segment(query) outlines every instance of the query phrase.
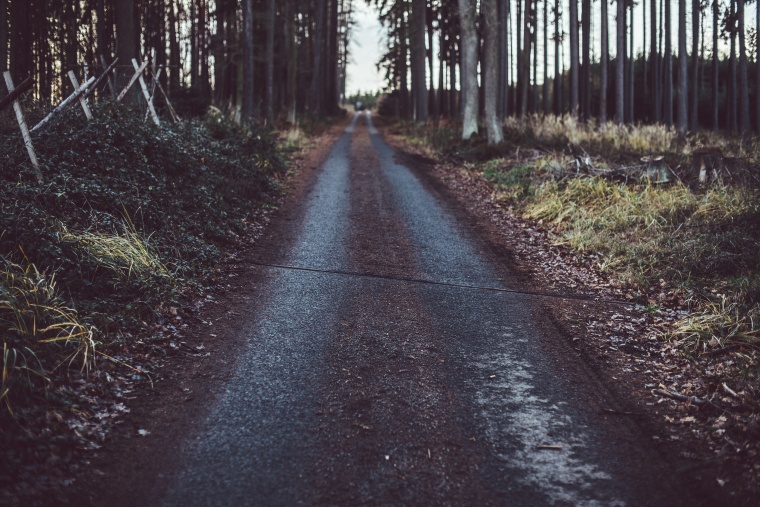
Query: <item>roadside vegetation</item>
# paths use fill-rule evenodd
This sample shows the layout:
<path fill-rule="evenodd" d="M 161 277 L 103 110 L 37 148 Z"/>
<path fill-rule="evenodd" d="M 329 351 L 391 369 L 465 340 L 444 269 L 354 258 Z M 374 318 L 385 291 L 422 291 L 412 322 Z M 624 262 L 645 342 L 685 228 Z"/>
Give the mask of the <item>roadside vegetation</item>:
<path fill-rule="evenodd" d="M 460 141 L 458 132 L 446 126 L 403 127 L 414 142 L 436 155 L 456 162 L 488 183 L 495 198 L 520 216 L 550 229 L 552 240 L 595 258 L 598 268 L 609 273 L 631 289 L 639 303 L 653 307 L 668 304 L 689 310 L 670 335 L 687 354 L 698 355 L 733 351 L 740 356 L 748 374 L 758 376 L 760 339 L 760 150 L 757 139 L 746 142 L 713 134 L 684 137 L 662 126 L 583 125 L 569 118 L 533 117 L 524 121 L 509 119 L 505 126 L 505 143 L 492 147 L 482 140 Z M 697 183 L 692 166 L 693 150 L 706 146 L 720 148 L 724 160 L 719 180 L 705 186 Z M 647 177 L 642 157 L 663 156 L 671 174 L 668 183 L 658 183 Z"/>
<path fill-rule="evenodd" d="M 5 115 L 0 126 L 0 164 L 0 347 L 2 355 L 2 382 L 0 386 L 0 441 L 5 453 L 0 475 L 20 490 L 39 488 L 36 473 L 18 465 L 69 460 L 74 449 L 98 444 L 115 414 L 126 409 L 119 399 L 137 383 L 150 383 L 156 369 L 152 358 L 162 357 L 177 322 L 177 311 L 203 296 L 216 281 L 226 254 L 242 246 L 255 222 L 275 204 L 286 169 L 285 155 L 303 143 L 307 135 L 297 129 L 280 138 L 257 124 L 242 128 L 212 109 L 205 117 L 158 128 L 128 110 L 105 101 L 97 106 L 89 123 L 73 110 L 35 137 L 35 147 L 40 155 L 44 183 L 36 182 L 13 118 Z M 41 110 L 27 113 L 33 122 Z"/>

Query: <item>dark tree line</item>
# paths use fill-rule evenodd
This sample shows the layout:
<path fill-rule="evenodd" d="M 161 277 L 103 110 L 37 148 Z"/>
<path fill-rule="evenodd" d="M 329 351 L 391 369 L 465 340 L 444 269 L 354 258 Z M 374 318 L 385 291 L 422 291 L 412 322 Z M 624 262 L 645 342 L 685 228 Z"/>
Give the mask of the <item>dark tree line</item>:
<path fill-rule="evenodd" d="M 34 97 L 45 102 L 55 102 L 72 92 L 66 73 L 70 70 L 93 75 L 118 56 L 117 88 L 124 85 L 134 72 L 131 61 L 149 59 L 153 73 L 161 69 L 160 82 L 176 107 L 190 114 L 200 114 L 211 104 L 247 119 L 257 117 L 271 122 L 280 115 L 293 122 L 298 114 L 324 115 L 334 113 L 345 90 L 345 75 L 351 14 L 351 0 L 145 0 L 0 0 L 0 66 L 18 80 L 35 77 Z"/>
<path fill-rule="evenodd" d="M 386 73 L 389 95 L 386 107 L 399 115 L 425 122 L 429 117 L 462 119 L 466 138 L 484 124 L 491 140 L 499 139 L 499 126 L 507 115 L 566 114 L 602 122 L 662 122 L 683 131 L 704 128 L 722 128 L 738 132 L 760 131 L 760 70 L 757 37 L 760 25 L 747 26 L 746 19 L 760 19 L 760 1 L 736 0 L 364 0 L 377 7 L 388 36 L 388 48 L 381 61 Z M 70 92 L 67 70 L 94 73 L 119 56 L 118 82 L 123 84 L 132 72 L 131 58 L 148 59 L 177 108 L 199 115 L 211 104 L 247 119 L 255 117 L 271 122 L 278 116 L 294 122 L 298 114 L 324 115 L 336 111 L 345 89 L 348 38 L 351 25 L 352 0 L 0 0 L 0 67 L 10 70 L 15 80 L 35 77 L 35 97 L 53 103 Z M 645 44 L 634 47 L 634 33 L 642 33 Z M 643 14 L 637 20 L 634 6 Z"/>
<path fill-rule="evenodd" d="M 506 115 L 549 114 L 570 114 L 584 120 L 595 118 L 603 123 L 612 117 L 618 123 L 661 122 L 683 131 L 701 128 L 726 129 L 737 132 L 760 131 L 760 71 L 757 36 L 760 31 L 760 1 L 753 1 L 755 27 L 746 26 L 745 20 L 754 18 L 747 8 L 748 0 L 531 0 L 365 0 L 378 8 L 389 37 L 389 48 L 383 59 L 391 99 L 389 108 L 400 115 L 424 122 L 429 111 L 432 116 L 462 119 L 464 138 L 477 132 L 479 118 L 486 125 L 489 139 L 498 140 L 489 115 L 494 111 L 502 121 Z M 426 86 L 420 62 L 420 31 L 428 30 L 426 54 L 429 79 L 426 102 L 415 84 Z M 706 33 L 705 24 L 711 24 L 712 34 Z M 640 42 L 634 48 L 634 32 Z M 642 15 L 634 17 L 634 6 Z M 437 81 L 432 75 L 437 68 Z"/>

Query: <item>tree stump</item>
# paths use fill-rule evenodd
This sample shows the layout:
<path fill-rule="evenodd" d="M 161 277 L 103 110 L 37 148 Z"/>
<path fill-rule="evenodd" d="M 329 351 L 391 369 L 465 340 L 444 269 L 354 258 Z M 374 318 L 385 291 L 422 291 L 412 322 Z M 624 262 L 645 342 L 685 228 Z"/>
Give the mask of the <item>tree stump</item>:
<path fill-rule="evenodd" d="M 642 175 L 652 183 L 661 184 L 669 183 L 671 180 L 671 172 L 664 160 L 664 156 L 646 156 L 641 158 L 641 161 L 645 163 L 646 167 Z"/>
<path fill-rule="evenodd" d="M 720 181 L 724 166 L 723 161 L 723 154 L 720 148 L 716 147 L 702 147 L 694 150 L 692 154 L 692 158 L 691 179 L 696 180 L 699 185 L 708 185 Z"/>

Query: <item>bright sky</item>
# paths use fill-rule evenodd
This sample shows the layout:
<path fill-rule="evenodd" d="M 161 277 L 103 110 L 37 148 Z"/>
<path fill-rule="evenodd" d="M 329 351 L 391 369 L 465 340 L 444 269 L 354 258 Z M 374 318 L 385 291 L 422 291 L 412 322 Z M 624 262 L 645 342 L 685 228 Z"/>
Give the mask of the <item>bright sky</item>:
<path fill-rule="evenodd" d="M 384 32 L 378 19 L 378 15 L 374 8 L 367 6 L 364 0 L 354 1 L 354 19 L 356 23 L 351 34 L 350 51 L 350 57 L 347 69 L 347 96 L 359 91 L 371 91 L 380 90 L 384 85 L 381 72 L 377 68 L 384 42 Z"/>

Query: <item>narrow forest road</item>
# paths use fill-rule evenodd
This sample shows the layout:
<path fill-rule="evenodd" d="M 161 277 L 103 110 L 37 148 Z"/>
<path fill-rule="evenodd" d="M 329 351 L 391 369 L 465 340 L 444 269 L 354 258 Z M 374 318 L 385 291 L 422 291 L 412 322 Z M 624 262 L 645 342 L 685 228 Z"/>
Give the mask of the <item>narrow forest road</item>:
<path fill-rule="evenodd" d="M 617 404 L 609 388 L 568 344 L 521 286 L 509 263 L 404 165 L 373 128 L 370 116 L 358 114 L 332 149 L 303 205 L 289 211 L 275 247 L 265 241 L 254 253 L 261 277 L 255 282 L 258 301 L 243 318 L 244 342 L 222 390 L 200 422 L 194 436 L 182 446 L 176 468 L 163 471 L 165 496 L 152 498 L 156 505 L 176 506 L 241 505 L 693 505 L 697 502 L 673 480 L 665 459 L 630 417 L 603 411 Z"/>

